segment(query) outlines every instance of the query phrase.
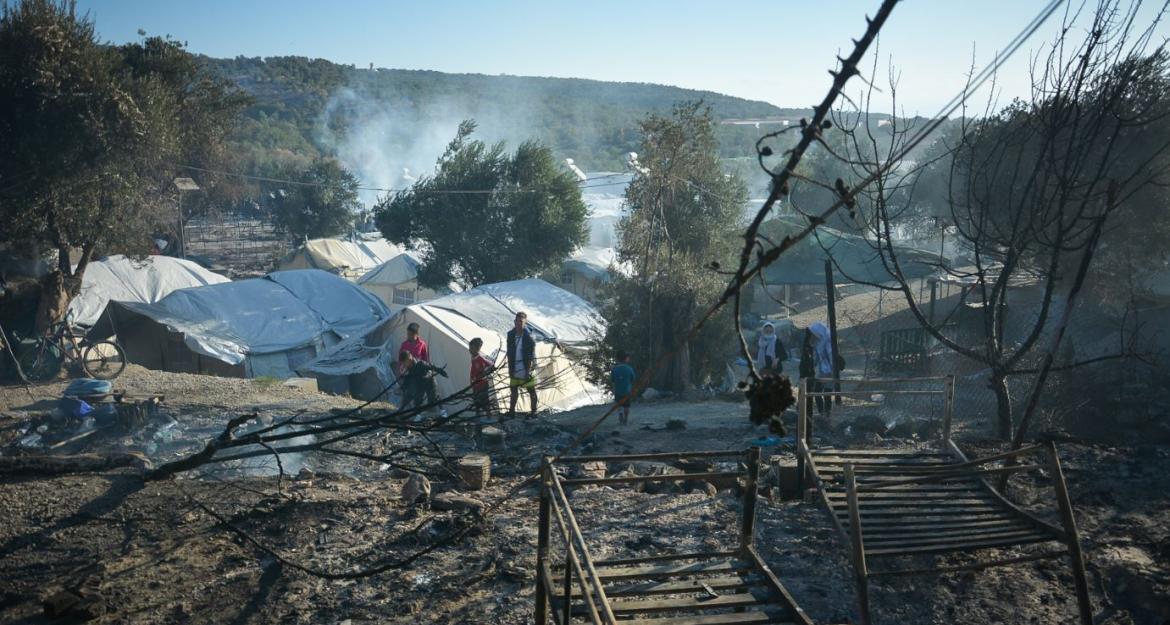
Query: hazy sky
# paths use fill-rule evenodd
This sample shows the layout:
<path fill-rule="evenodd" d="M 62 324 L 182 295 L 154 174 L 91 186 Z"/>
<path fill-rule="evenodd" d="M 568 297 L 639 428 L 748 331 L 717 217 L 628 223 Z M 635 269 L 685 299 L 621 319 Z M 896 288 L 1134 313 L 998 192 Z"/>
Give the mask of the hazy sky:
<path fill-rule="evenodd" d="M 293 0 L 79 0 L 79 9 L 91 13 L 102 39 L 117 42 L 134 40 L 140 28 L 151 34 L 169 34 L 188 43 L 192 51 L 218 57 L 294 55 L 325 58 L 340 63 L 380 67 L 480 73 L 572 77 L 667 84 L 714 91 L 786 106 L 808 106 L 823 97 L 834 56 L 864 31 L 863 13 L 875 11 L 879 0 L 766 1 L 602 0 L 567 2 L 544 0 L 481 1 Z M 884 85 L 891 61 L 900 74 L 898 112 L 932 114 L 962 86 L 973 57 L 980 66 L 986 63 L 1046 4 L 1040 0 L 906 0 L 895 9 L 880 40 L 878 82 Z M 1062 14 L 1058 12 L 998 77 L 1001 101 L 1026 93 L 1028 56 L 1056 31 Z M 1160 0 L 1141 10 L 1147 23 L 1162 5 Z M 1170 35 L 1166 22 L 1157 27 L 1159 42 Z M 890 110 L 887 97 L 876 109 Z"/>

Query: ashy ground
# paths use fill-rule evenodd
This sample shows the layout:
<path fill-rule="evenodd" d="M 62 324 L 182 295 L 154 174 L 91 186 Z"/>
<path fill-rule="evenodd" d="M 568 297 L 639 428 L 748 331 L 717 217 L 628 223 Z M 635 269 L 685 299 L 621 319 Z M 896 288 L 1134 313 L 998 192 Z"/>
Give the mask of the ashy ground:
<path fill-rule="evenodd" d="M 337 574 L 377 565 L 414 552 L 466 526 L 467 516 L 402 503 L 403 474 L 358 462 L 308 456 L 297 461 L 306 469 L 284 479 L 214 471 L 146 485 L 133 469 L 49 478 L 0 478 L 0 623 L 55 623 L 45 615 L 42 602 L 64 588 L 91 599 L 91 623 L 411 623 L 529 623 L 532 618 L 536 529 L 535 489 L 522 484 L 544 453 L 557 453 L 594 424 L 606 408 L 588 407 L 573 412 L 505 423 L 506 444 L 492 449 L 494 479 L 486 490 L 462 493 L 493 506 L 481 524 L 409 565 L 359 579 L 325 579 L 284 564 L 222 523 L 220 517 L 287 560 Z M 1084 541 L 1098 623 L 1158 625 L 1170 618 L 1170 449 L 1162 446 L 1064 440 L 1059 445 Z M 911 578 L 878 585 L 872 590 L 876 623 L 1065 623 L 1074 621 L 1075 607 L 1067 565 L 1053 561 L 936 578 Z M 723 546 L 735 541 L 739 503 L 732 491 L 648 493 L 602 488 L 576 490 L 571 499 L 596 557 L 634 556 Z M 220 430 L 229 417 L 250 411 L 271 417 L 357 407 L 354 400 L 287 388 L 275 383 L 159 373 L 132 367 L 117 381 L 120 389 L 166 395 L 165 414 L 179 421 L 175 435 L 104 437 L 71 451 L 128 450 L 147 452 L 156 463 L 183 455 Z M 845 550 L 837 541 L 824 511 L 812 503 L 762 499 L 756 544 L 799 603 L 819 623 L 850 622 L 854 599 Z M 638 403 L 629 426 L 606 420 L 584 443 L 592 453 L 742 449 L 764 432 L 748 424 L 746 403 L 713 401 Z M 0 389 L 0 454 L 21 453 L 10 445 L 22 425 L 51 410 L 65 383 Z M 990 453 L 996 446 L 979 438 L 981 424 L 966 424 L 960 443 L 973 453 Z M 893 448 L 925 444 L 915 439 L 867 437 L 863 443 L 850 431 L 848 442 Z M 472 450 L 473 442 L 454 434 L 437 442 L 453 456 Z M 847 443 L 844 425 L 817 435 L 819 443 Z M 1041 483 L 1026 483 L 1014 495 L 1038 501 Z M 456 480 L 435 478 L 434 493 L 460 489 Z M 946 558 L 924 558 L 921 565 L 946 564 Z M 791 454 L 781 445 L 772 454 Z M 666 427 L 674 419 L 686 427 Z"/>

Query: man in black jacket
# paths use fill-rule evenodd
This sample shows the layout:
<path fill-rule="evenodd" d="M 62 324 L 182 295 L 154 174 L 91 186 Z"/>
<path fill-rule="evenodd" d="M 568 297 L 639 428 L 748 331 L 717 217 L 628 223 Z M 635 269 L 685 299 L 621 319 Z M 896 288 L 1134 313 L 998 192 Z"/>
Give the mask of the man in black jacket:
<path fill-rule="evenodd" d="M 515 317 L 515 327 L 507 333 L 505 345 L 509 375 L 510 391 L 510 405 L 509 416 L 514 416 L 520 388 L 527 388 L 531 407 L 530 417 L 535 417 L 537 409 L 537 400 L 535 370 L 536 364 L 535 341 L 526 326 L 526 313 L 518 312 Z"/>

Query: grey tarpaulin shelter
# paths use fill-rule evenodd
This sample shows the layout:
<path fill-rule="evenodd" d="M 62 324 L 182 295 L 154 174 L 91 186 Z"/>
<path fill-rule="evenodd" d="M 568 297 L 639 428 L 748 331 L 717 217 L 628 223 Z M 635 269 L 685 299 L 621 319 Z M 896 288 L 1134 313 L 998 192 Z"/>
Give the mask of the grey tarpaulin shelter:
<path fill-rule="evenodd" d="M 295 368 L 349 337 L 362 334 L 391 316 L 386 306 L 373 294 L 337 276 L 318 270 L 277 271 L 261 278 L 177 290 L 156 303 L 112 302 L 93 330 L 99 336 L 118 335 L 130 361 L 153 369 L 243 377 L 269 376 L 283 378 L 295 376 Z"/>

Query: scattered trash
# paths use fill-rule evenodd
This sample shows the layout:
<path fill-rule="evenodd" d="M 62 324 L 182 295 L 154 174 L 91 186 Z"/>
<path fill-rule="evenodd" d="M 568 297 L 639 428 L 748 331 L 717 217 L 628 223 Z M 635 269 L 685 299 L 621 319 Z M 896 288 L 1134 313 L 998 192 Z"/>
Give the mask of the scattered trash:
<path fill-rule="evenodd" d="M 18 446 L 28 448 L 35 448 L 41 446 L 42 436 L 39 434 L 33 433 L 35 434 L 30 434 L 22 438 L 18 441 Z"/>

